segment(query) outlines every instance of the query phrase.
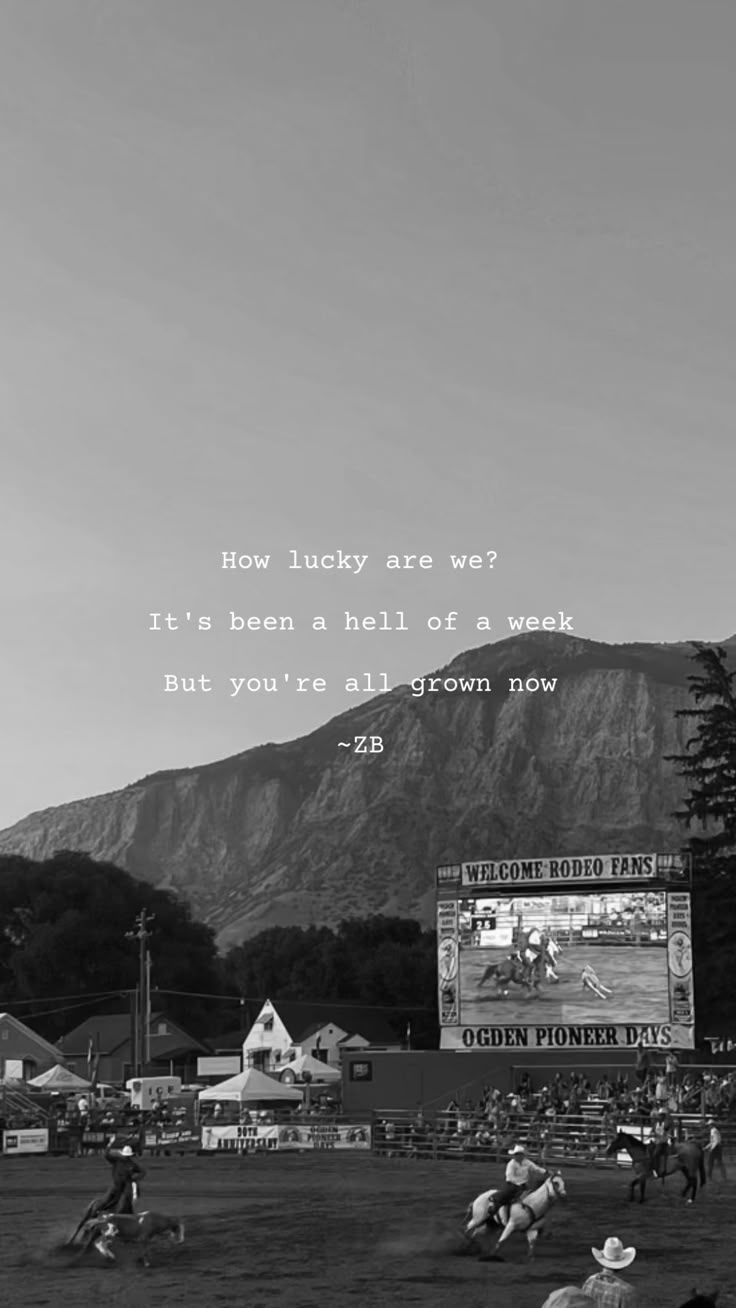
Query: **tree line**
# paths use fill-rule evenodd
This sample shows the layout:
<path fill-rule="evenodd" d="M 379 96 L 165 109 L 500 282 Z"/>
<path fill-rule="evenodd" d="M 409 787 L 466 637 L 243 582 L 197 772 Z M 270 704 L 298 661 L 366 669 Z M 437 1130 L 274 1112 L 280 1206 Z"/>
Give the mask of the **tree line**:
<path fill-rule="evenodd" d="M 220 955 L 212 928 L 194 920 L 188 905 L 169 890 L 156 889 L 118 867 L 76 851 L 59 851 L 50 859 L 38 862 L 19 855 L 0 856 L 0 1005 L 50 1039 L 56 1039 L 93 1013 L 123 1011 L 139 980 L 138 942 L 128 937 L 142 908 L 154 916 L 150 938 L 152 1003 L 201 1039 L 234 1028 L 240 1020 L 245 998 L 251 1016 L 254 1001 L 269 999 L 378 1006 L 399 1035 L 410 1019 L 415 1040 L 431 1040 L 436 1028 L 436 936 L 413 920 L 380 916 L 345 920 L 337 927 L 271 928 Z"/>

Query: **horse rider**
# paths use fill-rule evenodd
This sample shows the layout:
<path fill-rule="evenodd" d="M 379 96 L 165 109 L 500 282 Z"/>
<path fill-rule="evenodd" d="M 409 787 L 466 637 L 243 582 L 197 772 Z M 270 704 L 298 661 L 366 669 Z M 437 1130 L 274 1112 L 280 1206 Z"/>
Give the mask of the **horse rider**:
<path fill-rule="evenodd" d="M 541 931 L 538 927 L 532 927 L 527 934 L 523 953 L 525 962 L 528 967 L 530 980 L 541 980 L 541 973 L 543 960 L 546 948 L 546 942 Z"/>
<path fill-rule="evenodd" d="M 104 1152 L 104 1158 L 112 1167 L 112 1183 L 110 1189 L 103 1199 L 101 1211 L 105 1211 L 133 1215 L 134 1185 L 147 1174 L 137 1161 L 129 1144 L 119 1149 L 114 1146 L 118 1136 L 113 1136 Z"/>
<path fill-rule="evenodd" d="M 505 1170 L 505 1183 L 493 1196 L 489 1205 L 488 1221 L 492 1220 L 502 1207 L 509 1205 L 523 1193 L 531 1188 L 530 1180 L 536 1173 L 542 1180 L 547 1172 L 529 1157 L 525 1146 L 517 1143 L 509 1152 L 510 1157 Z"/>
<path fill-rule="evenodd" d="M 666 1111 L 659 1111 L 653 1125 L 651 1144 L 651 1157 L 652 1169 L 656 1177 L 665 1176 L 671 1137 L 671 1131 Z"/>

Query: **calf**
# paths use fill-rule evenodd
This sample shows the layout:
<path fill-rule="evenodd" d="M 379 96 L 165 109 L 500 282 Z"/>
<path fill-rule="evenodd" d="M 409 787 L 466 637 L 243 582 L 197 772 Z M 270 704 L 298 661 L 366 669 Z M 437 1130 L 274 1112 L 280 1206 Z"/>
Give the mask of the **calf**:
<path fill-rule="evenodd" d="M 173 1241 L 182 1243 L 184 1239 L 184 1225 L 181 1219 L 160 1213 L 149 1211 L 134 1215 L 104 1214 L 88 1223 L 84 1248 L 89 1248 L 92 1243 L 107 1258 L 114 1261 L 115 1257 L 110 1247 L 113 1240 L 119 1238 L 125 1243 L 136 1243 L 142 1246 L 141 1260 L 146 1267 L 150 1266 L 148 1251 L 150 1243 L 156 1237 L 166 1235 Z"/>

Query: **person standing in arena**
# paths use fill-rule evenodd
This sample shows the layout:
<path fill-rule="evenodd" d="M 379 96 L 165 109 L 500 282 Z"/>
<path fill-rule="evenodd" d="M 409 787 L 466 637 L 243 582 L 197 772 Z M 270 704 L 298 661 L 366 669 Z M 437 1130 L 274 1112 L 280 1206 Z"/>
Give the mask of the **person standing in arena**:
<path fill-rule="evenodd" d="M 505 1183 L 494 1195 L 489 1206 L 488 1220 L 491 1221 L 501 1208 L 511 1203 L 534 1184 L 535 1176 L 539 1177 L 540 1183 L 546 1174 L 544 1169 L 538 1166 L 527 1154 L 526 1147 L 517 1143 L 509 1152 L 510 1158 L 505 1171 Z"/>
<path fill-rule="evenodd" d="M 722 1140 L 721 1133 L 716 1124 L 714 1119 L 710 1118 L 707 1123 L 710 1129 L 709 1143 L 705 1147 L 707 1181 L 712 1180 L 714 1167 L 718 1166 L 721 1178 L 726 1182 L 727 1176 L 722 1154 Z"/>

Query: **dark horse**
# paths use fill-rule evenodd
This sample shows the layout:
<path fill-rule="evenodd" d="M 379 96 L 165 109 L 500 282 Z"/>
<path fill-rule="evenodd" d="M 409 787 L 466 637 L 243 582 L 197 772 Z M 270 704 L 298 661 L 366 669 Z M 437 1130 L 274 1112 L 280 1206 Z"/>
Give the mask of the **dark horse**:
<path fill-rule="evenodd" d="M 479 983 L 480 987 L 492 978 L 496 981 L 497 989 L 507 993 L 508 986 L 512 983 L 522 987 L 530 991 L 537 988 L 538 982 L 534 976 L 530 977 L 529 970 L 523 962 L 513 958 L 506 958 L 501 963 L 488 964 Z"/>
<path fill-rule="evenodd" d="M 184 1243 L 184 1225 L 180 1218 L 156 1212 L 149 1211 L 138 1214 L 102 1214 L 87 1221 L 81 1242 L 81 1253 L 85 1252 L 93 1244 L 109 1260 L 116 1261 L 110 1245 L 114 1239 L 119 1238 L 125 1243 L 134 1243 L 141 1245 L 141 1260 L 144 1266 L 149 1267 L 148 1251 L 150 1243 L 156 1237 L 166 1235 L 174 1242 Z"/>
<path fill-rule="evenodd" d="M 693 1202 L 697 1193 L 699 1179 L 702 1187 L 706 1181 L 703 1150 L 695 1141 L 686 1141 L 673 1145 L 664 1172 L 658 1174 L 664 1185 L 665 1176 L 680 1172 L 687 1178 L 682 1197 L 688 1196 L 688 1202 Z M 629 1201 L 633 1200 L 635 1188 L 639 1188 L 640 1202 L 644 1202 L 647 1178 L 656 1175 L 649 1146 L 639 1139 L 619 1130 L 606 1150 L 607 1157 L 619 1152 L 626 1152 L 631 1159 L 635 1174 L 629 1188 Z"/>
<path fill-rule="evenodd" d="M 716 1308 L 719 1291 L 717 1290 L 709 1295 L 700 1293 L 693 1289 L 691 1298 L 682 1305 L 681 1308 Z"/>

